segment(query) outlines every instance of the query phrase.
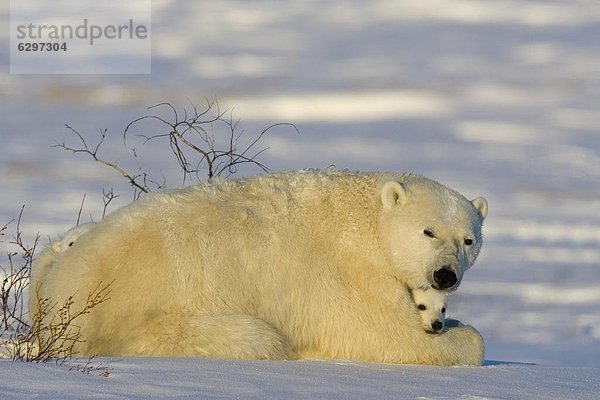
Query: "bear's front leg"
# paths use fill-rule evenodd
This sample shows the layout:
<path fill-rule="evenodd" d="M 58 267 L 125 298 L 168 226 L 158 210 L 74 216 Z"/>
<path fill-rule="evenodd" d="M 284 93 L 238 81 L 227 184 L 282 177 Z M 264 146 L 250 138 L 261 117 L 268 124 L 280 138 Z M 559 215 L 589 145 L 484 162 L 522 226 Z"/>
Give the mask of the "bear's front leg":
<path fill-rule="evenodd" d="M 418 346 L 422 351 L 420 354 L 414 354 L 417 358 L 418 363 L 449 366 L 454 365 L 469 365 L 478 366 L 482 364 L 484 357 L 484 342 L 482 337 L 478 331 L 470 326 L 463 326 L 459 321 L 453 320 L 460 326 L 451 327 L 445 332 L 436 335 L 426 334 L 425 342 Z"/>

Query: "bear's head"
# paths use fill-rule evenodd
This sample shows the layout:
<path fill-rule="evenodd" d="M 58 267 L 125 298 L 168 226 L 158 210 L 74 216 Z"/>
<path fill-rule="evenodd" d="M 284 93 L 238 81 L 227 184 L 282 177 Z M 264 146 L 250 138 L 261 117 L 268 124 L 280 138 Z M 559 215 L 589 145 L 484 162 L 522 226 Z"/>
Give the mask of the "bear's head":
<path fill-rule="evenodd" d="M 440 333 L 444 330 L 444 325 L 446 309 L 447 292 L 443 292 L 435 289 L 420 289 L 409 289 L 412 299 L 414 302 L 422 321 L 422 325 L 424 330 L 429 333 Z"/>
<path fill-rule="evenodd" d="M 379 227 L 381 237 L 394 271 L 396 277 L 410 287 L 425 289 L 431 287 L 440 290 L 455 290 L 460 285 L 464 272 L 474 264 L 482 245 L 482 224 L 487 214 L 487 202 L 482 196 L 470 201 L 458 193 L 425 178 L 414 178 L 408 182 L 388 181 L 382 185 L 380 194 L 381 208 Z"/>

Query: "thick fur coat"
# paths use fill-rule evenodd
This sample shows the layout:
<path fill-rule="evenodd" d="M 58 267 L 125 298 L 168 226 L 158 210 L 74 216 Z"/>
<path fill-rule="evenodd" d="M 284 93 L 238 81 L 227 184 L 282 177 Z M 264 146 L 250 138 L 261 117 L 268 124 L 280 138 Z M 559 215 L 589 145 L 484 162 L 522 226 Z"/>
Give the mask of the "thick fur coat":
<path fill-rule="evenodd" d="M 480 334 L 469 326 L 453 327 L 438 335 L 427 334 L 407 288 L 439 286 L 448 290 L 456 289 L 464 272 L 474 263 L 481 246 L 481 227 L 488 205 L 481 197 L 470 202 L 461 195 L 425 177 L 407 174 L 351 172 L 332 170 L 279 173 L 228 181 L 218 179 L 181 190 L 152 193 L 108 216 L 80 238 L 76 245 L 55 256 L 48 271 L 39 262 L 33 272 L 34 279 L 51 302 L 59 304 L 74 294 L 74 308 L 82 307 L 87 295 L 103 285 L 110 284 L 110 298 L 76 321 L 84 341 L 73 349 L 83 355 L 217 357 L 252 359 L 355 359 L 378 362 L 447 365 L 465 364 L 480 365 L 485 348 Z M 442 284 L 436 271 L 442 270 L 456 278 Z"/>

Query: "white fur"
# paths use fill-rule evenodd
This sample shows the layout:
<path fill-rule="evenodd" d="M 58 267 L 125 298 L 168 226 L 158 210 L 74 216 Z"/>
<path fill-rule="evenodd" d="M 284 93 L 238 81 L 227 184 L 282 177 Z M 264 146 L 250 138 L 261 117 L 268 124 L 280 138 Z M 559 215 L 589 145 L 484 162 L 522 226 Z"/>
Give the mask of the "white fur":
<path fill-rule="evenodd" d="M 440 333 L 444 328 L 444 324 L 448 293 L 431 288 L 427 289 L 417 289 L 411 289 L 412 298 L 422 320 L 424 330 L 429 333 Z"/>
<path fill-rule="evenodd" d="M 34 261 L 32 266 L 29 301 L 30 319 L 38 312 L 38 299 L 43 299 L 47 297 L 45 290 L 48 286 L 40 284 L 46 281 L 46 277 L 51 271 L 55 262 L 59 255 L 67 250 L 77 242 L 81 236 L 90 231 L 97 223 L 89 222 L 74 227 L 69 230 L 59 239 L 52 242 L 44 248 Z M 38 295 L 31 295 L 35 293 L 36 291 Z"/>
<path fill-rule="evenodd" d="M 330 170 L 271 174 L 230 181 L 218 180 L 181 190 L 152 193 L 108 216 L 74 246 L 58 256 L 41 284 L 51 301 L 60 303 L 73 294 L 74 308 L 82 307 L 87 295 L 101 285 L 111 283 L 110 298 L 77 321 L 83 340 L 75 349 L 80 355 L 233 357 L 250 359 L 341 358 L 382 362 L 448 365 L 481 363 L 483 356 L 483 340 L 477 331 L 467 326 L 451 328 L 439 335 L 427 335 L 407 287 L 432 287 L 434 272 L 445 265 L 457 274 L 459 284 L 463 274 L 475 261 L 481 246 L 482 202 L 472 203 L 456 192 L 424 177 L 406 174 L 349 172 Z M 425 228 L 435 229 L 436 240 L 422 235 Z M 473 239 L 471 247 L 463 244 L 466 237 Z M 449 197 L 454 206 L 448 211 Z"/>
<path fill-rule="evenodd" d="M 79 238 L 93 228 L 96 224 L 92 222 L 88 222 L 74 227 L 72 228 L 63 235 L 61 239 L 52 242 L 52 247 L 56 252 L 61 253 L 68 249 L 70 247 L 74 245 Z"/>

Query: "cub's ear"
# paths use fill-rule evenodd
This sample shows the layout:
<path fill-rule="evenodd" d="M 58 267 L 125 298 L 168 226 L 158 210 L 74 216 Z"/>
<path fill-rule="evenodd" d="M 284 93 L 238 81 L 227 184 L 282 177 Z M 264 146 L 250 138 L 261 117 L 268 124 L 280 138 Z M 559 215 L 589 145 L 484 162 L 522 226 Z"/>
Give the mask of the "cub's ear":
<path fill-rule="evenodd" d="M 486 199 L 482 197 L 477 197 L 471 201 L 474 206 L 479 212 L 482 217 L 482 219 L 485 219 L 487 215 L 488 211 L 488 204 Z"/>
<path fill-rule="evenodd" d="M 384 184 L 381 190 L 381 199 L 383 206 L 385 210 L 389 210 L 398 205 L 404 205 L 407 198 L 407 194 L 403 186 L 399 182 L 391 181 Z"/>

